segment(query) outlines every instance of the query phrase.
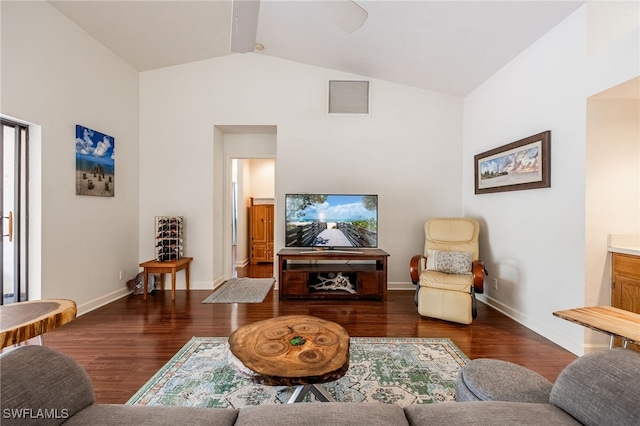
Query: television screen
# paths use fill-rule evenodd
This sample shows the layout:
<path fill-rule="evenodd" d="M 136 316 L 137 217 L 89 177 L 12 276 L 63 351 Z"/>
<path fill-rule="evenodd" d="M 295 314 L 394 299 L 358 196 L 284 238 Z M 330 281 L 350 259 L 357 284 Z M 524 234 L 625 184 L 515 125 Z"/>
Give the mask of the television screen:
<path fill-rule="evenodd" d="M 285 199 L 286 231 L 285 247 L 318 247 L 333 248 L 340 247 L 377 248 L 377 215 L 378 199 L 377 195 L 312 194 L 287 194 Z"/>

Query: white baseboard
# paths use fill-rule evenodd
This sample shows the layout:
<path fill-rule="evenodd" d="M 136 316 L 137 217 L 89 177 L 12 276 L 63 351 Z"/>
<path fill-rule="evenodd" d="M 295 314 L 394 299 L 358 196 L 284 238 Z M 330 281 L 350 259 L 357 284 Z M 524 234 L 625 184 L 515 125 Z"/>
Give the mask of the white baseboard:
<path fill-rule="evenodd" d="M 78 306 L 77 307 L 77 316 L 80 316 L 84 314 L 92 311 L 114 301 L 123 297 L 133 292 L 126 287 L 107 294 L 98 298 Z"/>
<path fill-rule="evenodd" d="M 507 316 L 519 323 L 524 325 L 527 320 L 527 318 L 519 312 L 500 302 L 492 298 L 482 294 L 476 294 L 476 298 L 480 301 L 492 307 Z"/>
<path fill-rule="evenodd" d="M 581 341 L 577 341 L 570 337 L 546 326 L 532 320 L 523 314 L 484 294 L 478 294 L 477 299 L 507 316 L 530 330 L 560 346 L 578 356 L 581 356 L 588 352 L 593 351 L 592 345 L 588 345 Z"/>
<path fill-rule="evenodd" d="M 213 282 L 207 281 L 190 281 L 190 290 L 213 290 L 223 282 L 222 280 L 217 280 Z M 184 281 L 182 282 L 176 282 L 176 290 L 186 290 L 186 285 Z M 171 283 L 169 277 L 166 277 L 164 289 L 166 291 L 171 291 Z M 159 281 L 156 281 L 156 289 L 159 290 Z"/>
<path fill-rule="evenodd" d="M 416 286 L 411 283 L 401 282 L 392 282 L 394 283 L 389 282 L 387 286 L 388 291 L 389 290 L 410 290 L 415 291 L 415 287 Z"/>
<path fill-rule="evenodd" d="M 77 317 L 85 314 L 132 293 L 132 291 L 125 287 L 125 288 L 114 291 L 105 295 L 83 304 L 77 306 Z M 190 282 L 190 289 L 195 290 L 214 290 L 221 285 L 225 281 L 220 278 L 213 283 L 204 281 L 200 282 Z M 169 278 L 165 282 L 165 291 L 171 291 L 171 284 Z M 177 283 L 176 288 L 178 290 L 186 290 L 186 285 L 183 283 Z"/>
<path fill-rule="evenodd" d="M 213 283 L 213 290 L 217 289 L 217 288 L 225 282 L 227 281 L 222 278 L 223 277 L 218 277 Z"/>
<path fill-rule="evenodd" d="M 520 312 L 484 294 L 476 294 L 478 300 L 493 308 L 527 328 L 571 352 L 579 356 L 592 351 L 607 347 L 597 344 L 585 344 L 584 342 L 576 341 L 568 336 L 558 333 L 558 332 L 531 320 Z M 408 283 L 397 282 L 393 283 L 388 283 L 388 290 L 415 290 L 415 285 Z"/>

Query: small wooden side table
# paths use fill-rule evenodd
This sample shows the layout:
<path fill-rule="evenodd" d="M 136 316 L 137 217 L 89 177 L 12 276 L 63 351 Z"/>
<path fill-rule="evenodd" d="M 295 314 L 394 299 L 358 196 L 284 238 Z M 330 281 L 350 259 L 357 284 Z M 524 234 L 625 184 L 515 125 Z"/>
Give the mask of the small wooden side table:
<path fill-rule="evenodd" d="M 37 300 L 14 303 L 0 306 L 0 348 L 10 346 L 30 339 L 34 337 L 40 336 L 40 342 L 42 345 L 42 334 L 71 321 L 76 318 L 77 310 L 76 304 L 73 300 L 63 299 L 51 299 L 47 300 Z"/>
<path fill-rule="evenodd" d="M 164 291 L 165 276 L 166 272 L 171 274 L 171 284 L 172 300 L 175 300 L 176 282 L 176 274 L 178 271 L 185 270 L 186 290 L 189 291 L 190 275 L 190 262 L 194 259 L 191 257 L 184 257 L 175 261 L 166 261 L 162 262 L 155 260 L 151 260 L 140 264 L 139 266 L 143 268 L 144 294 L 143 299 L 147 300 L 148 284 L 148 273 L 160 273 L 160 279 L 161 287 Z"/>

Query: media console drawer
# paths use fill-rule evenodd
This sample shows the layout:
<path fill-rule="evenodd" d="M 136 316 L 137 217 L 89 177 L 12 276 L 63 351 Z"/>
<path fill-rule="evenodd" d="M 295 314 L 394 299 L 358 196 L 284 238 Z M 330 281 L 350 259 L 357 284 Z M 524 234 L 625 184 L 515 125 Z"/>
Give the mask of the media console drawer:
<path fill-rule="evenodd" d="M 326 250 L 292 249 L 288 248 L 281 250 L 278 254 L 279 282 L 279 300 L 296 299 L 324 298 L 347 299 L 374 299 L 386 301 L 387 295 L 387 260 L 389 255 L 381 249 L 359 249 L 339 251 Z"/>

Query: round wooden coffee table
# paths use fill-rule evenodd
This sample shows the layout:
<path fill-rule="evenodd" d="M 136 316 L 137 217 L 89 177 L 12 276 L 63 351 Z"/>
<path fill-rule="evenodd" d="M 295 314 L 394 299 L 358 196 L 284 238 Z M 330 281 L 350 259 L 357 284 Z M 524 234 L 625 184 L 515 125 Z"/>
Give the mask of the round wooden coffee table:
<path fill-rule="evenodd" d="M 320 384 L 340 379 L 346 372 L 349 366 L 349 335 L 339 324 L 316 317 L 294 315 L 278 317 L 257 322 L 238 328 L 228 339 L 231 352 L 244 366 L 256 374 L 253 379 L 263 384 L 277 386 L 297 386 L 288 403 L 301 402 L 309 392 L 313 393 L 319 401 L 335 401 L 331 396 Z"/>

